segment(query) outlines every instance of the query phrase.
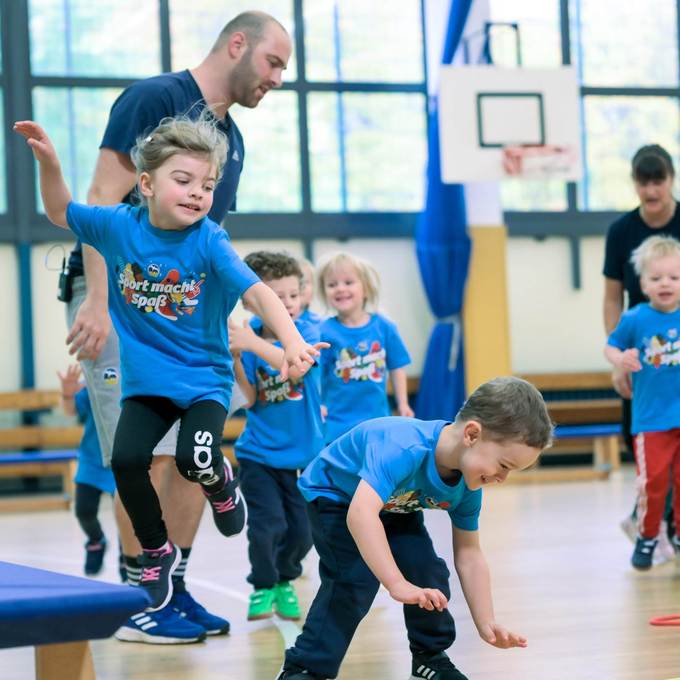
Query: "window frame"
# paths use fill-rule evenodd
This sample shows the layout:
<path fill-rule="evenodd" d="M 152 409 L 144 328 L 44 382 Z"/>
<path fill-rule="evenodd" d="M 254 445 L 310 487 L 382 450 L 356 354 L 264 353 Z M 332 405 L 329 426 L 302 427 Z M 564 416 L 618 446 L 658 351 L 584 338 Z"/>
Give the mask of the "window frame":
<path fill-rule="evenodd" d="M 319 92 L 412 93 L 423 94 L 424 104 L 423 117 L 427 121 L 427 75 L 424 0 L 418 0 L 421 14 L 423 81 L 418 83 L 346 82 L 310 82 L 305 77 L 304 3 L 313 0 L 290 0 L 293 4 L 293 15 L 296 32 L 295 48 L 298 72 L 296 81 L 284 82 L 281 90 L 295 91 L 298 109 L 301 211 L 285 213 L 233 213 L 226 218 L 225 225 L 232 238 L 263 239 L 301 239 L 307 244 L 318 238 L 409 238 L 414 234 L 418 212 L 314 212 L 311 207 L 311 177 L 307 104 L 308 95 Z M 15 230 L 0 228 L 0 243 L 21 242 L 37 243 L 73 239 L 69 231 L 58 232 L 37 209 L 35 198 L 36 177 L 34 163 L 26 152 L 23 140 L 13 133 L 10 121 L 33 118 L 32 94 L 35 87 L 125 88 L 137 79 L 70 76 L 34 76 L 30 68 L 29 0 L 15 0 L 2 15 L 3 63 L 13 63 L 11 79 L 0 73 L 5 115 L 6 159 L 13 158 L 13 174 L 7 173 L 7 214 L 0 216 L 0 227 L 15 225 Z M 164 72 L 173 70 L 171 47 L 169 0 L 158 0 L 160 31 L 161 68 Z"/>

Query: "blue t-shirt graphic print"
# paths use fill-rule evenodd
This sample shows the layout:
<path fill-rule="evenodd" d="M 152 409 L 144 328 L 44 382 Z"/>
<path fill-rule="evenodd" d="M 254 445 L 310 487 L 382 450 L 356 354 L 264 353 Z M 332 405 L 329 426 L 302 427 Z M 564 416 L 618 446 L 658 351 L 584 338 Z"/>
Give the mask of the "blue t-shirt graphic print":
<path fill-rule="evenodd" d="M 109 289 L 109 309 L 120 343 L 122 378 L 122 398 L 145 395 L 168 397 L 182 409 L 199 400 L 213 399 L 228 409 L 233 379 L 233 368 L 228 346 L 227 318 L 241 295 L 259 279 L 238 257 L 221 227 L 206 217 L 184 230 L 161 230 L 150 224 L 147 209 L 125 205 L 98 207 L 70 203 L 67 212 L 68 224 L 77 235 L 100 252 L 106 261 Z"/>
<path fill-rule="evenodd" d="M 247 421 L 245 430 L 236 442 L 235 449 L 237 458 L 246 458 L 277 469 L 303 469 L 323 447 L 323 439 L 320 406 L 320 369 L 317 364 L 309 370 L 300 381 L 283 380 L 279 373 L 254 353 L 243 352 L 242 362 L 247 379 L 256 389 L 256 401 L 246 413 Z M 298 320 L 294 324 L 307 343 L 313 344 L 319 341 L 318 326 Z"/>
<path fill-rule="evenodd" d="M 394 323 L 379 314 L 372 314 L 368 323 L 360 327 L 346 327 L 334 316 L 320 324 L 321 340 L 329 343 L 331 347 L 322 351 L 322 399 L 328 410 L 325 426 L 325 442 L 330 443 L 359 423 L 368 419 L 386 416 L 390 414 L 387 396 L 387 381 L 390 371 L 410 364 L 410 357 Z"/>
<path fill-rule="evenodd" d="M 680 427 L 680 310 L 668 313 L 656 310 L 647 303 L 640 303 L 623 314 L 617 326 L 609 337 L 608 344 L 623 351 L 632 348 L 638 349 L 642 370 L 632 373 L 633 392 L 632 409 L 632 433 L 664 431 Z"/>

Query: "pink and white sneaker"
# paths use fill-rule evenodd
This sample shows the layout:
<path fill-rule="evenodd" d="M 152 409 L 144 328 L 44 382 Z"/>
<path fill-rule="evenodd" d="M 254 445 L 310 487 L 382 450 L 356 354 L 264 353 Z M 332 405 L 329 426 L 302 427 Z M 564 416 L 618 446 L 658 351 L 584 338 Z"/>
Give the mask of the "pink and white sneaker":
<path fill-rule="evenodd" d="M 226 478 L 223 488 L 217 492 L 209 493 L 203 486 L 202 490 L 211 507 L 215 524 L 219 531 L 225 536 L 232 536 L 241 532 L 246 522 L 246 505 L 228 459 L 224 459 Z"/>

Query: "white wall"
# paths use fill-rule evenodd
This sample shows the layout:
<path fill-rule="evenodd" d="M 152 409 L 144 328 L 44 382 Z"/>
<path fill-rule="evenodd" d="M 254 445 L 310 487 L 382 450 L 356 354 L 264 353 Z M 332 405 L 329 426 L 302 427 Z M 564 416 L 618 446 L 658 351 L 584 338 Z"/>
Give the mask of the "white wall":
<path fill-rule="evenodd" d="M 18 265 L 15 247 L 2 245 L 0 249 L 0 290 L 4 290 L 0 327 L 0 391 L 11 391 L 21 388 L 21 348 L 20 325 L 20 306 L 22 302 L 21 292 L 18 285 Z"/>
<path fill-rule="evenodd" d="M 65 304 L 57 300 L 57 293 L 59 272 L 53 270 L 61 265 L 62 249 L 58 243 L 49 256 L 49 262 L 46 262 L 46 256 L 54 244 L 37 244 L 32 248 L 31 255 L 33 305 L 34 356 L 35 364 L 35 387 L 41 389 L 56 389 L 60 386 L 56 374 L 57 370 L 63 371 L 74 359 L 68 355 L 65 340 L 68 332 L 65 315 Z M 72 244 L 62 244 L 67 254 Z"/>
<path fill-rule="evenodd" d="M 604 370 L 608 367 L 602 353 L 605 341 L 602 317 L 604 238 L 581 239 L 581 290 L 574 290 L 571 279 L 571 260 L 569 244 L 566 239 L 553 238 L 542 241 L 522 238 L 509 239 L 507 271 L 513 370 L 517 372 L 548 372 Z"/>

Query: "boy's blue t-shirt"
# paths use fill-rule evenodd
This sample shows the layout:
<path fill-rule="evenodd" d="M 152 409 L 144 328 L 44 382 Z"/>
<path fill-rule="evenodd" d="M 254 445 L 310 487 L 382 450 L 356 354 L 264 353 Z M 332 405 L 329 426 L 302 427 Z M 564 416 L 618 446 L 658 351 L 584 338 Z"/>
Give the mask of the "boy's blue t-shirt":
<path fill-rule="evenodd" d="M 334 316 L 321 323 L 321 340 L 330 343 L 330 348 L 322 350 L 322 400 L 328 410 L 325 426 L 325 442 L 331 442 L 364 420 L 390 415 L 387 393 L 388 371 L 404 367 L 410 363 L 410 357 L 394 323 L 379 314 L 372 314 L 368 323 L 361 327 L 346 327 Z"/>
<path fill-rule="evenodd" d="M 163 118 L 187 114 L 192 119 L 197 118 L 205 108 L 205 101 L 198 85 L 188 69 L 179 72 L 167 73 L 135 82 L 123 91 L 113 104 L 100 147 L 110 149 L 126 155 L 130 153 L 138 137 L 147 134 L 157 126 Z M 243 137 L 232 117 L 228 113 L 218 121 L 218 128 L 226 135 L 229 145 L 229 153 L 222 177 L 215 187 L 212 207 L 207 217 L 220 224 L 228 212 L 236 210 L 236 195 L 245 154 Z M 73 274 L 81 274 L 83 270 L 82 259 L 82 250 L 79 242 L 69 259 L 69 266 Z M 131 202 L 131 192 L 122 202 Z"/>
<path fill-rule="evenodd" d="M 235 444 L 236 458 L 246 458 L 277 469 L 303 469 L 323 447 L 323 436 L 320 409 L 320 369 L 317 364 L 307 372 L 301 381 L 294 383 L 289 380 L 281 382 L 279 372 L 253 353 L 244 351 L 241 360 L 248 380 L 256 389 L 256 402 L 246 413 L 247 421 L 245 429 Z M 298 320 L 295 324 L 304 339 L 311 345 L 319 341 L 318 327 Z"/>
<path fill-rule="evenodd" d="M 77 413 L 84 427 L 83 434 L 78 451 L 78 463 L 75 482 L 92 486 L 106 493 L 113 494 L 115 490 L 115 481 L 112 470 L 103 466 L 101 451 L 88 393 L 86 386 L 75 394 L 75 404 Z"/>
<path fill-rule="evenodd" d="M 450 423 L 443 421 L 424 421 L 412 418 L 388 417 L 363 422 L 325 448 L 307 467 L 298 481 L 298 485 L 307 502 L 322 496 L 349 505 L 361 479 L 372 487 L 384 502 L 383 512 L 405 513 L 431 509 L 447 510 L 455 527 L 465 530 L 477 530 L 482 496 L 481 489 L 472 491 L 467 488 L 463 478 L 454 486 L 447 485 L 441 478 L 436 468 L 435 451 L 442 429 Z"/>
<path fill-rule="evenodd" d="M 632 373 L 633 390 L 632 411 L 632 433 L 664 431 L 680 427 L 680 310 L 670 313 L 661 312 L 651 307 L 649 303 L 641 303 L 623 314 L 617 326 L 608 338 L 608 344 L 623 351 L 632 348 L 638 349 L 642 370 Z"/>
<path fill-rule="evenodd" d="M 79 237 L 101 253 L 107 265 L 109 289 L 109 308 L 120 343 L 122 374 L 122 399 L 142 395 L 168 397 L 184 410 L 196 401 L 210 399 L 221 403 L 228 411 L 233 380 L 233 364 L 228 347 L 227 318 L 241 295 L 259 279 L 240 259 L 220 226 L 206 217 L 182 231 L 160 230 L 150 223 L 147 209 L 124 204 L 102 207 L 81 205 L 71 202 L 67 211 L 67 223 Z"/>

